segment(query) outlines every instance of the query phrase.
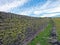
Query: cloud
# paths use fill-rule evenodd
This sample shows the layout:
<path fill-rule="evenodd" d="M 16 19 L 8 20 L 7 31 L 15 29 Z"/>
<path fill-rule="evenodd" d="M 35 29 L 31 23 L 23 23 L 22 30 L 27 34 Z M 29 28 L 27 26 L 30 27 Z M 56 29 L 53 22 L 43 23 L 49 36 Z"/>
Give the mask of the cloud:
<path fill-rule="evenodd" d="M 56 16 L 60 14 L 60 0 L 47 0 L 45 3 L 42 4 L 41 3 L 37 4 L 35 6 L 27 7 L 24 8 L 24 6 L 23 5 L 29 1 L 31 1 L 31 0 L 15 0 L 8 3 L 5 3 L 6 4 L 0 5 L 0 11 L 6 11 L 6 12 L 14 12 L 14 13 L 21 14 L 21 15 L 33 16 L 33 17 L 51 17 L 52 16 L 53 17 L 53 16 Z M 17 10 L 17 7 L 19 7 L 19 9 Z M 22 7 L 22 9 L 20 9 L 20 7 Z M 59 13 L 56 13 L 56 12 L 59 12 Z M 15 9 L 14 11 L 13 9 Z M 23 7 L 22 6 L 23 6 Z M 22 11 L 21 11 L 22 10 Z"/>
<path fill-rule="evenodd" d="M 26 3 L 27 2 L 29 1 L 27 0 L 14 0 L 13 2 L 4 4 L 2 5 L 0 5 L 0 11 L 9 11 L 14 8 L 19 6 L 20 7 Z"/>
<path fill-rule="evenodd" d="M 56 16 L 60 14 L 60 12 L 53 12 L 51 13 L 44 13 L 39 17 L 51 17 Z"/>
<path fill-rule="evenodd" d="M 57 15 L 60 14 L 60 5 L 60 0 L 54 0 L 56 1 L 48 0 L 45 4 L 41 6 L 39 5 L 35 7 L 28 8 L 28 9 L 20 13 L 22 14 L 29 15 L 30 17 L 31 14 L 35 14 L 33 15 L 32 16 L 36 15 L 34 16 L 41 17 L 52 17 Z M 55 12 L 59 12 L 59 13 L 53 13 Z M 45 14 L 44 15 L 44 13 L 45 13 Z"/>
<path fill-rule="evenodd" d="M 55 1 L 57 2 L 55 2 L 50 1 L 49 3 L 49 1 L 40 8 L 40 10 L 36 11 L 38 10 L 34 11 L 34 14 L 39 15 L 43 15 L 40 17 L 50 17 L 58 15 L 58 13 L 56 14 L 57 13 L 53 14 L 51 13 L 54 12 L 60 12 L 60 0 Z M 49 13 L 47 14 L 42 14 L 44 13 Z"/>

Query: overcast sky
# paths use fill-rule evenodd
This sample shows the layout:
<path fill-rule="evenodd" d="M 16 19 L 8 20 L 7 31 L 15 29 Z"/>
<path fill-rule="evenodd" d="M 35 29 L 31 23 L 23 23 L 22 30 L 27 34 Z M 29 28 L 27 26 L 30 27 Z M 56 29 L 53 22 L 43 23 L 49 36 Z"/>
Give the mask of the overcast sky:
<path fill-rule="evenodd" d="M 30 16 L 37 17 L 51 17 L 60 16 L 60 0 L 0 0 L 0 11 L 7 12 L 9 12 L 17 14 Z"/>

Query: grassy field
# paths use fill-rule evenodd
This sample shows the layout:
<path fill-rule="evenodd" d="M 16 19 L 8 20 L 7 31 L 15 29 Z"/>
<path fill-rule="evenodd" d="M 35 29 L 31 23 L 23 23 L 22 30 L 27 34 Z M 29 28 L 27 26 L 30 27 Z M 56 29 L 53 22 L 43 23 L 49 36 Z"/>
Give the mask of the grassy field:
<path fill-rule="evenodd" d="M 60 18 L 53 18 L 54 21 L 56 26 L 56 30 L 58 34 L 58 40 L 60 40 Z"/>
<path fill-rule="evenodd" d="M 50 29 L 51 31 L 52 24 L 49 23 L 47 27 L 46 27 L 44 31 L 40 32 L 36 37 L 37 38 L 35 38 L 27 45 L 39 45 L 38 43 L 40 43 L 40 45 L 44 45 L 49 45 L 47 40 L 49 39 L 45 38 L 42 37 L 49 37 Z"/>

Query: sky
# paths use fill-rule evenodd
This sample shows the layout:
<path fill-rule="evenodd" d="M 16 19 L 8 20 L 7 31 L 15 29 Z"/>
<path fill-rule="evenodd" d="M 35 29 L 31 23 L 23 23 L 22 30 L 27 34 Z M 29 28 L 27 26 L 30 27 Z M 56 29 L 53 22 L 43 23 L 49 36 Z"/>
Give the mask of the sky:
<path fill-rule="evenodd" d="M 35 17 L 60 17 L 60 0 L 0 0 L 0 11 L 13 13 L 21 15 L 23 15 Z"/>

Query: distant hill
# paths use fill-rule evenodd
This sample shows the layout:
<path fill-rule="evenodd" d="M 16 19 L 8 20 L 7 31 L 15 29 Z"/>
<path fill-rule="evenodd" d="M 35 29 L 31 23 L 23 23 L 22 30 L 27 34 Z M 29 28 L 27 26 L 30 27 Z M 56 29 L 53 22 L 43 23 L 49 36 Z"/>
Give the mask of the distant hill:
<path fill-rule="evenodd" d="M 26 40 L 24 39 L 36 33 L 36 31 L 38 31 L 40 29 L 41 25 L 46 24 L 44 23 L 48 22 L 48 18 L 41 18 L 35 17 L 31 17 L 20 15 L 14 14 L 12 13 L 0 12 L 0 45 L 22 45 L 23 40 Z"/>

